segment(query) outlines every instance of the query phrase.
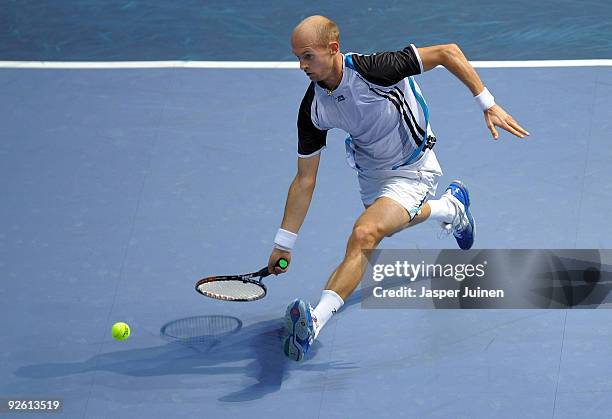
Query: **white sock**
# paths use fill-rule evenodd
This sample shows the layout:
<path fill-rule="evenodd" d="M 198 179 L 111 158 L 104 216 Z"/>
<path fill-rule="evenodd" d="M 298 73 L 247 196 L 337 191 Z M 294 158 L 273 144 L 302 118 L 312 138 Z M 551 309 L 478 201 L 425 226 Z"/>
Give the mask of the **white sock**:
<path fill-rule="evenodd" d="M 324 290 L 320 300 L 313 313 L 316 318 L 315 340 L 319 333 L 319 332 L 328 321 L 342 306 L 344 302 L 338 294 L 332 290 Z"/>
<path fill-rule="evenodd" d="M 431 213 L 430 218 L 437 221 L 448 224 L 453 222 L 456 215 L 456 208 L 447 196 L 443 195 L 439 200 L 432 200 L 428 201 L 431 209 Z"/>

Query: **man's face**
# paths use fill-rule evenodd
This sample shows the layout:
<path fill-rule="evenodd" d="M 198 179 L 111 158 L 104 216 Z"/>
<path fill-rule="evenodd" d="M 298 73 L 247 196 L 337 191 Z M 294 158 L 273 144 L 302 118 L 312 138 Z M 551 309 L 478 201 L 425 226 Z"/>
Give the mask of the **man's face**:
<path fill-rule="evenodd" d="M 319 45 L 309 37 L 305 36 L 294 36 L 292 39 L 292 49 L 300 63 L 300 69 L 303 70 L 312 81 L 322 81 L 328 79 L 333 69 L 334 47 L 333 42 L 327 47 Z"/>

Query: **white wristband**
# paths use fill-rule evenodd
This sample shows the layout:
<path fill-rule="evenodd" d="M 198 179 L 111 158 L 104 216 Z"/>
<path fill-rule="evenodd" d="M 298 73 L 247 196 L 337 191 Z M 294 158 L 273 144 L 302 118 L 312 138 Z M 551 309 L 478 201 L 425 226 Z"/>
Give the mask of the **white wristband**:
<path fill-rule="evenodd" d="M 281 250 L 287 251 L 291 251 L 294 245 L 297 238 L 297 234 L 281 228 L 279 228 L 274 240 L 274 246 Z"/>
<path fill-rule="evenodd" d="M 484 89 L 479 95 L 475 96 L 476 101 L 483 112 L 495 105 L 494 97 L 489 91 L 486 87 Z"/>

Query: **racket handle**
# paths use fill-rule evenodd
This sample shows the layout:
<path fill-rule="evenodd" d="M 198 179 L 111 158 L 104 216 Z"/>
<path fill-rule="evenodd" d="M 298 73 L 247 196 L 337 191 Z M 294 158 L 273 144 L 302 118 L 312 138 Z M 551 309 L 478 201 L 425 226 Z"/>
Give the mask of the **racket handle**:
<path fill-rule="evenodd" d="M 276 262 L 275 267 L 278 267 L 282 269 L 286 269 L 288 266 L 289 262 L 285 258 L 281 258 Z M 258 273 L 258 276 L 263 277 L 270 275 L 270 274 L 267 267 L 263 267 Z"/>

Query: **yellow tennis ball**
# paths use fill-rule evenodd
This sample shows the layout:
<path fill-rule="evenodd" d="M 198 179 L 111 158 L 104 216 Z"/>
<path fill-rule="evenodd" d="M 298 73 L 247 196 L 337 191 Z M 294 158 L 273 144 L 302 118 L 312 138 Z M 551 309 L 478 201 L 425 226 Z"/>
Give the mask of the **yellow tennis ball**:
<path fill-rule="evenodd" d="M 112 327 L 112 337 L 119 341 L 122 341 L 126 339 L 130 336 L 131 332 L 129 325 L 123 322 L 116 322 Z"/>

